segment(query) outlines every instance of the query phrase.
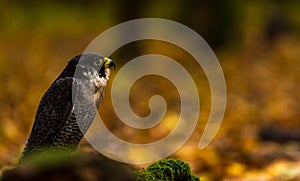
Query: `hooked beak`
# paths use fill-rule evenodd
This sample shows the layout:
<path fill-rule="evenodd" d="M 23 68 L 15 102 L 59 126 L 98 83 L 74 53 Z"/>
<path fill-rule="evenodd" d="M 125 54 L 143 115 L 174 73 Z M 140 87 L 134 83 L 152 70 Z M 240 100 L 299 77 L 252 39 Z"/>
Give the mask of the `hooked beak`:
<path fill-rule="evenodd" d="M 104 66 L 106 68 L 112 68 L 112 66 L 115 71 L 116 66 L 114 62 L 112 62 L 114 61 L 110 59 L 105 57 L 105 61 Z"/>

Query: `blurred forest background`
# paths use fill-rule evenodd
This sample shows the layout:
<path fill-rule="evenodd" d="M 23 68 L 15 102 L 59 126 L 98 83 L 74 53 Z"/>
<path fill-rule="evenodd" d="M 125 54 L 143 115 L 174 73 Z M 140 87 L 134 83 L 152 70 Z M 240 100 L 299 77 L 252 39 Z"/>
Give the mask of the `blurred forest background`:
<path fill-rule="evenodd" d="M 221 128 L 211 144 L 203 150 L 199 150 L 197 146 L 210 111 L 210 94 L 208 82 L 203 72 L 190 55 L 174 45 L 150 40 L 128 44 L 112 55 L 118 68 L 134 57 L 148 53 L 162 54 L 178 60 L 194 77 L 199 84 L 198 88 L 201 101 L 201 113 L 198 126 L 189 141 L 173 155 L 191 164 L 192 171 L 205 180 L 300 180 L 300 103 L 299 85 L 300 73 L 300 1 L 277 1 L 265 0 L 243 1 L 234 0 L 192 1 L 169 0 L 163 1 L 112 1 L 108 0 L 98 1 L 94 0 L 82 1 L 76 0 L 69 3 L 56 0 L 43 2 L 31 0 L 27 1 L 0 1 L 0 141 L 0 170 L 6 169 L 17 162 L 30 131 L 38 104 L 43 94 L 63 68 L 71 57 L 81 53 L 92 40 L 102 32 L 113 26 L 128 20 L 139 18 L 164 18 L 180 22 L 198 32 L 210 45 L 218 57 L 226 78 L 228 96 L 226 113 Z M 166 116 L 161 124 L 149 130 L 137 130 L 127 127 L 118 120 L 111 106 L 109 92 L 110 85 L 106 91 L 107 95 L 99 111 L 109 129 L 119 137 L 137 143 L 153 142 L 167 135 L 174 127 L 178 118 L 178 100 L 178 93 L 173 85 L 164 78 L 153 76 L 148 76 L 141 79 L 133 86 L 130 97 L 133 110 L 140 115 L 149 114 L 148 101 L 153 94 L 159 94 L 164 96 L 169 106 Z M 83 148 L 89 146 L 83 140 Z M 156 81 L 155 85 L 146 83 Z"/>

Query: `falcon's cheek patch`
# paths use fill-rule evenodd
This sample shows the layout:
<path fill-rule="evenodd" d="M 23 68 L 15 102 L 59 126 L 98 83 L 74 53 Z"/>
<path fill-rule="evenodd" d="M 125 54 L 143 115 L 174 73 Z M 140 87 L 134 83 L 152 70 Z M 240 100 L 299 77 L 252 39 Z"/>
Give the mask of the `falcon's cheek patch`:
<path fill-rule="evenodd" d="M 106 76 L 105 73 L 105 69 L 106 68 L 102 67 L 101 68 L 98 72 L 100 77 L 105 77 Z"/>

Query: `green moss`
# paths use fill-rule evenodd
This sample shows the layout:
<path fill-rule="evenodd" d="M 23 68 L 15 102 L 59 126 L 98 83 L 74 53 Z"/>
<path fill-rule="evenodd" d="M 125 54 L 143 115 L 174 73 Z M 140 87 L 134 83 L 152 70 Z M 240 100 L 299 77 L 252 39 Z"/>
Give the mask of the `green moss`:
<path fill-rule="evenodd" d="M 147 169 L 143 169 L 135 171 L 136 179 L 138 181 L 161 181 L 165 180 L 172 181 L 200 181 L 200 179 L 196 176 L 191 173 L 190 168 L 188 164 L 180 160 L 176 159 L 164 159 L 150 165 Z"/>

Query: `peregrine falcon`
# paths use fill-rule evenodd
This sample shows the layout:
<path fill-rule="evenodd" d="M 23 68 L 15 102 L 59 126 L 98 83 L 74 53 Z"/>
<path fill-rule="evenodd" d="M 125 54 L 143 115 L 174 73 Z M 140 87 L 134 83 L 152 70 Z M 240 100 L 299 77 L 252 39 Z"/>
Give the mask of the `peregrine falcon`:
<path fill-rule="evenodd" d="M 71 59 L 65 68 L 52 84 L 43 96 L 39 104 L 32 129 L 20 159 L 21 162 L 29 155 L 35 152 L 42 152 L 44 148 L 51 148 L 61 150 L 74 150 L 77 148 L 80 141 L 94 119 L 97 111 L 104 95 L 104 90 L 110 75 L 110 69 L 115 68 L 115 64 L 111 59 L 95 54 L 90 53 L 88 54 L 81 54 Z"/>

